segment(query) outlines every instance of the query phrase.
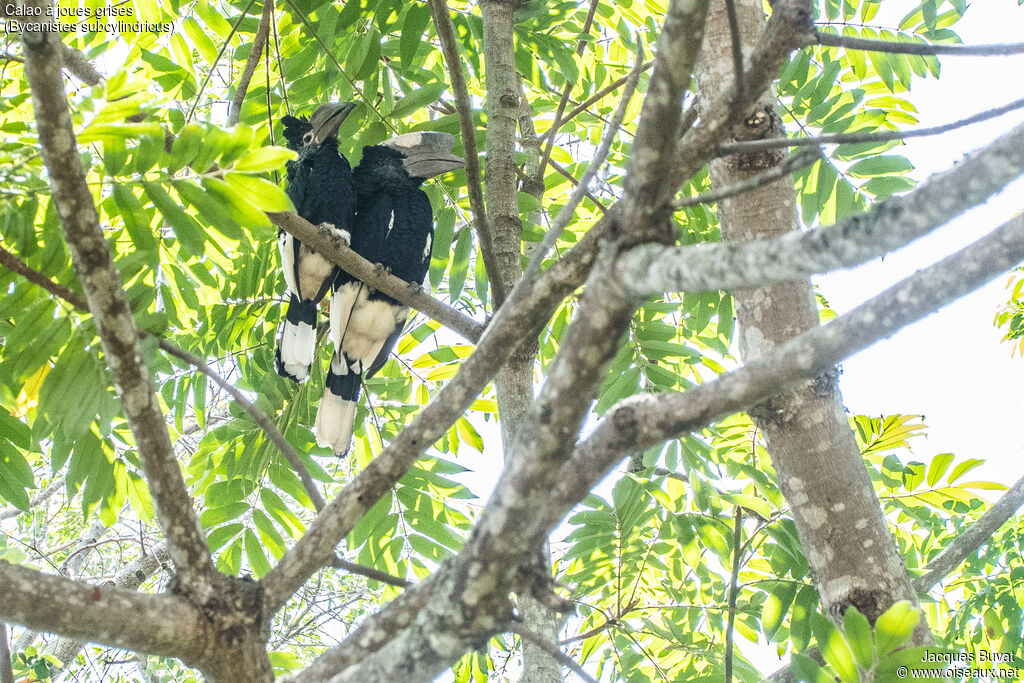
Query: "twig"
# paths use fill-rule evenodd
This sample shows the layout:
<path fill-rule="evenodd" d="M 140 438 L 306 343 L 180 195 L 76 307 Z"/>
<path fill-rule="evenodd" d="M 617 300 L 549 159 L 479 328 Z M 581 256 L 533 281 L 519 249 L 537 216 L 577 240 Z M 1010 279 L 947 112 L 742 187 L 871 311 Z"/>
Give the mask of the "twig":
<path fill-rule="evenodd" d="M 567 169 L 553 160 L 548 163 L 555 171 L 570 181 L 574 187 L 579 186 L 579 180 Z M 606 205 L 590 192 L 589 188 L 584 188 L 584 196 L 604 215 L 608 214 L 609 209 Z"/>
<path fill-rule="evenodd" d="M 733 560 L 727 599 L 727 622 L 725 634 L 724 673 L 724 683 L 733 683 L 734 628 L 736 612 L 736 606 L 738 590 L 738 575 L 741 564 L 741 537 L 743 518 L 743 508 L 737 505 L 735 509 L 734 517 Z"/>
<path fill-rule="evenodd" d="M 575 117 L 606 96 L 623 85 L 632 76 L 632 70 L 631 72 L 614 81 L 608 85 L 602 88 L 593 95 L 578 105 L 569 113 L 564 116 L 563 123 L 573 120 Z M 655 60 L 653 59 L 644 63 L 640 68 L 641 72 L 650 70 L 655 65 Z M 545 134 L 545 138 L 550 135 L 550 131 Z"/>
<path fill-rule="evenodd" d="M 30 510 L 40 505 L 48 499 L 65 484 L 65 477 L 62 475 L 54 480 L 42 491 L 31 500 L 30 505 Z M 17 509 L 6 510 L 0 513 L 0 520 L 8 519 L 16 517 L 23 513 Z"/>
<path fill-rule="evenodd" d="M 537 174 L 537 179 L 542 180 L 555 142 L 555 138 L 560 127 L 565 122 L 562 118 L 572 90 L 576 83 L 570 81 L 565 84 L 555 114 L 550 130 L 545 135 L 547 144 L 543 152 Z M 599 0 L 592 0 L 586 19 L 580 33 L 582 37 L 578 42 L 576 50 L 577 56 L 582 56 L 587 44 L 585 38 L 589 33 L 592 27 Z"/>
<path fill-rule="evenodd" d="M 138 334 L 125 291 L 99 224 L 99 218 L 79 155 L 60 70 L 60 41 L 57 33 L 24 31 L 22 37 L 26 58 L 25 71 L 33 97 L 34 110 L 45 167 L 48 171 L 53 198 L 72 256 L 72 261 L 93 316 L 121 404 L 135 441 L 181 585 L 202 605 L 217 597 L 212 584 L 216 571 L 173 450 L 148 369 L 142 363 Z M 48 0 L 32 0 L 30 6 L 42 13 Z"/>
<path fill-rule="evenodd" d="M 935 135 L 991 119 L 1024 107 L 1024 97 L 1007 104 L 975 114 L 964 119 L 941 125 L 905 131 L 894 131 L 878 133 L 860 133 L 838 134 L 791 138 L 780 138 L 722 143 L 717 150 L 717 156 L 779 148 L 802 146 L 817 146 L 825 144 L 850 144 L 870 142 L 880 142 Z"/>
<path fill-rule="evenodd" d="M 739 22 L 736 11 L 735 0 L 725 0 L 726 11 L 729 25 L 735 84 L 736 95 L 741 100 L 745 98 L 744 70 L 742 48 L 742 43 Z M 727 683 L 731 683 L 728 673 L 726 679 Z"/>
<path fill-rule="evenodd" d="M 305 466 L 294 449 L 287 441 L 270 418 L 244 396 L 236 387 L 210 368 L 204 360 L 161 337 L 157 337 L 159 348 L 194 367 L 224 389 L 277 446 L 300 478 L 314 505 L 319 509 L 324 505 L 323 499 Z M 51 280 L 41 273 L 31 268 L 0 245 L 0 264 L 68 302 L 79 312 L 88 313 L 89 309 L 85 298 L 73 291 Z M 156 336 L 139 328 L 138 333 L 141 338 Z"/>
<path fill-rule="evenodd" d="M 529 281 L 535 278 L 546 255 L 559 239 L 571 220 L 589 185 L 603 164 L 622 125 L 629 105 L 638 83 L 643 63 L 643 50 L 642 43 L 638 37 L 638 45 L 634 67 L 626 83 L 623 94 L 611 121 L 607 127 L 602 140 L 587 168 L 567 202 L 559 211 L 533 256 L 523 278 Z"/>
<path fill-rule="evenodd" d="M 216 66 L 237 30 L 240 25 L 245 18 L 255 2 L 255 0 L 249 0 L 249 2 L 231 28 L 230 32 L 223 42 L 214 60 L 204 78 L 195 96 L 185 119 L 185 124 L 189 123 L 197 108 L 204 90 L 216 70 Z"/>
<path fill-rule="evenodd" d="M 1005 523 L 1011 518 L 1024 502 L 1024 477 L 1022 477 L 994 504 L 977 520 L 929 562 L 925 573 L 913 580 L 914 588 L 920 592 L 926 592 L 959 565 L 985 542 Z"/>
<path fill-rule="evenodd" d="M 735 184 L 691 197 L 678 198 L 673 204 L 673 209 L 678 210 L 699 205 L 715 203 L 727 198 L 746 193 L 769 184 L 786 176 L 797 170 L 809 165 L 822 158 L 824 154 L 820 148 L 802 150 L 783 159 L 779 164 Z"/>
<path fill-rule="evenodd" d="M 389 585 L 406 588 L 416 585 L 414 582 L 394 576 L 389 573 L 369 567 L 348 561 L 336 555 L 331 562 L 331 566 L 381 582 Z"/>
<path fill-rule="evenodd" d="M 482 188 L 474 117 L 462 65 L 458 52 L 453 24 L 445 0 L 428 0 L 429 7 L 440 43 L 455 100 L 463 143 L 468 194 L 476 233 L 495 302 L 500 304 L 507 296 L 508 292 L 498 275 L 499 270 L 494 250 L 493 238 L 487 216 Z"/>
<path fill-rule="evenodd" d="M 295 214 L 286 212 L 267 212 L 267 215 L 274 224 L 292 235 L 342 269 L 369 285 L 406 305 L 416 309 L 453 330 L 471 342 L 478 342 L 484 326 L 459 311 L 430 296 L 420 285 L 404 281 L 365 259 L 346 245 L 337 244 L 317 227 Z"/>
<path fill-rule="evenodd" d="M 528 641 L 547 653 L 562 665 L 570 669 L 586 682 L 590 683 L 597 683 L 596 679 L 591 676 L 573 659 L 561 651 L 559 647 L 536 633 L 523 627 L 516 625 L 508 627 L 508 631 L 520 636 L 523 640 Z"/>
<path fill-rule="evenodd" d="M 933 56 L 938 55 L 963 56 L 1004 56 L 1024 53 L 1024 43 L 973 45 L 947 45 L 892 41 L 846 36 L 818 31 L 808 44 L 859 50 L 884 52 L 892 54 L 903 54 Z"/>
<path fill-rule="evenodd" d="M 273 14 L 274 4 L 273 0 L 264 0 L 264 6 L 259 25 L 255 36 L 235 93 L 232 99 L 227 125 L 232 126 L 238 123 L 242 105 L 252 77 L 258 65 L 260 57 L 269 35 L 271 15 Z"/>

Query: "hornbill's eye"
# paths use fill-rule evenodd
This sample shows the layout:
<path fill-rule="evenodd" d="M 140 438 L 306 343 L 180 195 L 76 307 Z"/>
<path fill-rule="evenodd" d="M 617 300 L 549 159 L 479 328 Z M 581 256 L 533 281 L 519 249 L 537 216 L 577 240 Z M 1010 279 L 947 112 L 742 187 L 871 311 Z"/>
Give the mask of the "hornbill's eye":
<path fill-rule="evenodd" d="M 308 144 L 312 142 L 314 138 L 313 132 L 309 131 L 302 137 L 303 144 Z"/>

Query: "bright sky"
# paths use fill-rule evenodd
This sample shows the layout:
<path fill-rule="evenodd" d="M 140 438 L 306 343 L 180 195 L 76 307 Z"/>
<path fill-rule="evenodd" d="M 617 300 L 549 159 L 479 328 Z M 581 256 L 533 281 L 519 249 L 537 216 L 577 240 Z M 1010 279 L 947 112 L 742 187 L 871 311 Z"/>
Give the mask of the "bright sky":
<path fill-rule="evenodd" d="M 850 414 L 924 414 L 929 436 L 914 441 L 914 458 L 926 461 L 937 453 L 952 452 L 959 458 L 977 457 L 990 461 L 974 474 L 1010 485 L 1024 473 L 1024 438 L 1019 428 L 1024 422 L 1024 359 L 1010 357 L 1010 345 L 999 341 L 1003 333 L 992 325 L 998 307 L 1008 300 L 1007 275 L 844 362 L 841 389 Z M 992 200 L 909 247 L 858 268 L 815 278 L 822 292 L 838 313 L 842 314 L 893 283 L 976 240 L 1024 208 L 1024 182 L 1018 181 Z M 934 125 L 955 120 L 1024 97 L 1024 56 L 1010 57 L 942 57 L 941 80 L 916 81 L 909 98 L 918 107 L 921 125 Z M 941 136 L 915 139 L 896 151 L 912 159 L 918 179 L 951 166 L 970 150 L 977 149 L 1024 120 L 1024 112 L 1020 111 Z M 1024 38 L 1024 11 L 1015 0 L 977 0 L 955 29 L 966 44 L 1017 42 Z M 910 2 L 887 2 L 875 21 L 894 26 Z"/>

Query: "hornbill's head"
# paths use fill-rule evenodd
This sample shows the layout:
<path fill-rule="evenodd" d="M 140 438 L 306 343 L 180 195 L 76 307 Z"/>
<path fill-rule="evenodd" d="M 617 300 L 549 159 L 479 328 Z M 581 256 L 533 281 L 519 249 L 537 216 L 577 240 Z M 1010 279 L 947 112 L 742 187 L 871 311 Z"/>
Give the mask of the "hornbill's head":
<path fill-rule="evenodd" d="M 337 144 L 337 132 L 343 122 L 355 107 L 355 103 L 349 102 L 323 104 L 315 110 L 310 118 L 286 116 L 282 120 L 284 127 L 284 135 L 288 142 L 288 147 L 299 152 L 320 147 L 325 141 L 332 140 Z"/>
<path fill-rule="evenodd" d="M 454 137 L 450 134 L 438 132 L 414 132 L 396 136 L 379 144 L 400 152 L 403 156 L 402 165 L 411 178 L 420 179 L 428 179 L 464 167 L 464 159 L 449 152 L 454 144 Z"/>

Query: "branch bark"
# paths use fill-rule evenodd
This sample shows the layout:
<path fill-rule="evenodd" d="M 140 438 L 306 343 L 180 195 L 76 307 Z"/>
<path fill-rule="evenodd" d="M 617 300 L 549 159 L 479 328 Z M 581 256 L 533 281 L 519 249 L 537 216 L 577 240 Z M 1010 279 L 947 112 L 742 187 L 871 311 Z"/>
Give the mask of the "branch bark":
<path fill-rule="evenodd" d="M 387 272 L 378 265 L 373 264 L 345 245 L 336 245 L 329 235 L 296 214 L 285 212 L 268 212 L 267 215 L 275 225 L 299 239 L 305 244 L 350 274 L 402 303 L 418 310 L 448 327 L 471 342 L 478 342 L 484 326 L 462 313 L 427 294 L 420 285 L 409 283 Z"/>
<path fill-rule="evenodd" d="M 228 125 L 232 126 L 238 123 L 242 106 L 252 77 L 258 65 L 260 57 L 267 43 L 274 6 L 273 0 L 264 0 L 264 5 L 260 21 L 248 56 L 235 93 L 232 98 L 228 120 Z"/>
<path fill-rule="evenodd" d="M 735 290 L 743 287 L 758 286 L 805 278 L 809 275 L 857 265 L 901 247 L 939 227 L 967 209 L 982 203 L 1024 172 L 1024 127 L 1023 123 L 948 170 L 935 174 L 908 194 L 873 205 L 870 209 L 833 225 L 806 231 L 793 230 L 777 236 L 688 247 L 641 246 L 628 252 L 619 261 L 617 275 L 636 296 L 645 297 L 668 291 Z M 780 184 L 761 189 L 761 196 L 722 199 L 763 205 L 765 191 L 779 191 Z"/>

